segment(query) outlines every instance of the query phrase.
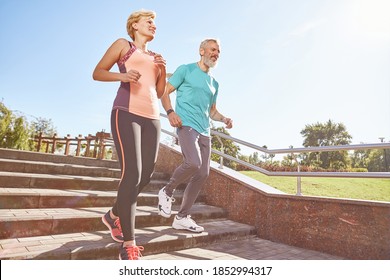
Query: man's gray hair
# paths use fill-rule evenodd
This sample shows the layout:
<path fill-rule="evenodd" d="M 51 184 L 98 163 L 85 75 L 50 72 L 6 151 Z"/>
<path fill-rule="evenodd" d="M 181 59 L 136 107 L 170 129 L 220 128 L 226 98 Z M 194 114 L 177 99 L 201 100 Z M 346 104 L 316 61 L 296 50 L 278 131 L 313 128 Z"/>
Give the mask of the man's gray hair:
<path fill-rule="evenodd" d="M 200 47 L 200 48 L 204 48 L 203 49 L 207 46 L 209 42 L 214 42 L 218 44 L 219 46 L 220 44 L 220 43 L 219 39 L 212 38 L 209 38 L 205 39 L 201 42 Z"/>

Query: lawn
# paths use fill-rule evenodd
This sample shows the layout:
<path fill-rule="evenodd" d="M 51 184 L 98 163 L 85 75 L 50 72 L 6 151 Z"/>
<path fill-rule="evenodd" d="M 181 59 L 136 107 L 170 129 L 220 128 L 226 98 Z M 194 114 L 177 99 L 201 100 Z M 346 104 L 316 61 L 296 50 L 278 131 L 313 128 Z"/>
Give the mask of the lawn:
<path fill-rule="evenodd" d="M 383 201 L 390 202 L 390 179 L 355 178 L 329 178 L 307 177 L 301 177 L 301 191 L 303 195 L 307 195 L 329 197 L 346 198 L 366 200 Z M 289 194 L 296 194 L 297 190 L 297 177 L 281 177 L 267 176 L 255 171 L 242 171 L 241 173 Z"/>

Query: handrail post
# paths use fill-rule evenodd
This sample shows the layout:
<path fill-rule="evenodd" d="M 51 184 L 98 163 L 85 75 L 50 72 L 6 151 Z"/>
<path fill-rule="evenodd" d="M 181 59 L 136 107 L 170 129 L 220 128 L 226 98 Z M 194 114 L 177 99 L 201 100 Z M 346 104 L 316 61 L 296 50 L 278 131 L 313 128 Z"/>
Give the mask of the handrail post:
<path fill-rule="evenodd" d="M 302 195 L 301 188 L 301 177 L 299 176 L 297 176 L 297 190 L 296 194 L 297 196 L 301 196 Z M 297 172 L 300 173 L 300 165 L 297 159 L 295 154 L 293 153 L 291 153 L 292 156 L 297 165 Z"/>
<path fill-rule="evenodd" d="M 179 144 L 177 143 L 178 141 L 176 137 L 172 136 L 171 148 L 172 147 L 176 146 L 175 145 L 175 144 Z M 173 133 L 175 133 L 175 127 L 173 130 Z"/>
<path fill-rule="evenodd" d="M 222 141 L 218 135 L 216 135 L 217 140 L 218 140 L 221 145 L 221 153 L 224 153 L 224 146 Z M 223 158 L 224 157 L 220 156 L 220 163 L 219 168 L 222 169 L 223 169 L 224 165 L 223 164 Z"/>

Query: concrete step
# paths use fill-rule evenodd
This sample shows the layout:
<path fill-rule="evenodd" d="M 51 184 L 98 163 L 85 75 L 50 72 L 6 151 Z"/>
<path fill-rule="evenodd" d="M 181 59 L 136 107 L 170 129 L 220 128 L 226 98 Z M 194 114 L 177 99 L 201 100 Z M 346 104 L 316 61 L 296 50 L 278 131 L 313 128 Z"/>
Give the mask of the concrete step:
<path fill-rule="evenodd" d="M 95 231 L 75 233 L 18 238 L 13 238 L 0 240 L 0 258 L 4 260 L 27 259 L 46 259 L 68 260 L 75 259 L 79 260 L 112 259 L 118 259 L 119 248 L 120 244 L 113 241 L 108 230 Z M 145 256 L 178 250 L 203 246 L 217 243 L 250 238 L 255 234 L 255 228 L 250 226 L 223 219 L 205 220 L 198 223 L 206 229 L 203 233 L 192 233 L 187 231 L 175 230 L 169 225 L 159 225 L 141 228 L 136 228 L 137 244 L 145 248 L 142 254 Z"/>
<path fill-rule="evenodd" d="M 118 161 L 108 160 L 100 160 L 92 158 L 81 157 L 60 155 L 58 154 L 51 154 L 34 152 L 0 148 L 0 158 L 17 160 L 26 161 L 47 162 L 69 164 L 74 165 L 78 165 L 93 166 L 102 167 L 114 169 L 120 169 Z"/>
<path fill-rule="evenodd" d="M 76 190 L 66 189 L 67 190 L 53 189 L 14 188 L 0 188 L 0 209 L 11 209 L 56 208 L 80 208 L 93 206 L 96 207 L 109 207 L 113 205 L 116 199 L 117 191 Z M 137 206 L 158 205 L 158 197 L 157 192 L 142 192 L 138 197 L 137 202 Z M 182 200 L 183 192 L 184 191 L 178 190 L 175 193 L 175 204 L 180 205 Z M 204 201 L 204 196 L 200 195 L 196 201 Z"/>
<path fill-rule="evenodd" d="M 14 172 L 0 171 L 0 187 L 9 188 L 20 188 L 18 187 L 27 188 L 58 189 L 89 190 L 117 190 L 120 179 L 118 178 L 113 178 L 97 176 L 88 176 L 66 175 L 45 174 L 29 173 Z M 158 190 L 165 185 L 168 177 L 166 174 L 155 172 L 152 177 L 152 180 L 149 185 L 144 188 L 147 190 Z"/>
<path fill-rule="evenodd" d="M 86 208 L 53 208 L 31 209 L 0 209 L 0 239 L 25 237 L 82 232 L 107 229 L 101 221 L 101 217 L 112 207 L 88 207 Z M 168 225 L 172 223 L 174 216 L 168 219 L 162 217 L 158 215 L 156 206 L 137 206 L 136 223 L 137 228 L 159 225 Z M 222 218 L 226 218 L 226 211 L 220 208 L 197 203 L 192 208 L 192 217 L 196 220 L 200 220 Z M 173 205 L 173 211 L 175 215 L 178 209 L 179 205 Z"/>
<path fill-rule="evenodd" d="M 117 259 L 120 244 L 113 241 L 101 218 L 112 206 L 115 200 L 120 176 L 119 162 L 77 157 L 0 149 L 0 259 Z M 176 192 L 172 218 L 166 219 L 157 214 L 158 191 L 167 183 L 169 175 L 155 172 L 150 183 L 139 196 L 136 217 L 136 228 L 137 244 L 145 247 L 145 256 L 207 245 L 250 237 L 255 234 L 255 229 L 250 226 L 237 223 L 227 220 L 227 214 L 224 209 L 203 204 L 204 197 L 199 197 L 196 204 L 192 207 L 192 217 L 201 225 L 205 227 L 205 232 L 199 234 L 171 229 L 171 225 L 182 199 L 183 185 Z"/>
<path fill-rule="evenodd" d="M 42 162 L 21 160 L 7 159 L 0 158 L 0 171 L 26 173 L 45 174 L 69 175 L 82 176 L 104 177 L 115 178 L 120 178 L 120 169 L 109 168 L 105 167 L 91 166 L 79 165 L 64 163 Z"/>

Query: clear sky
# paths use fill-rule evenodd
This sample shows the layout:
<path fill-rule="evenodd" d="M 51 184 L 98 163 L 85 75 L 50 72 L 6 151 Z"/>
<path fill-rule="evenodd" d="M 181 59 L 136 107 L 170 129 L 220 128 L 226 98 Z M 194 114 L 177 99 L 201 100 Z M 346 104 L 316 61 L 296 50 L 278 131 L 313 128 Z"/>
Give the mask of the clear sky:
<path fill-rule="evenodd" d="M 93 81 L 92 71 L 108 47 L 119 37 L 127 38 L 126 21 L 131 12 L 144 8 L 156 11 L 157 35 L 148 48 L 162 54 L 167 61 L 167 72 L 172 72 L 181 64 L 195 62 L 199 59 L 198 50 L 200 41 L 207 37 L 218 37 L 221 42 L 221 54 L 217 68 L 212 71 L 221 86 L 217 106 L 220 112 L 234 120 L 234 127 L 230 132 L 232 136 L 269 148 L 301 147 L 303 142 L 300 132 L 306 125 L 331 120 L 346 126 L 354 144 L 379 142 L 379 137 L 385 137 L 386 142 L 390 140 L 390 0 L 384 0 L 199 0 L 195 1 L 173 0 L 130 1 L 120 0 L 0 0 L 0 98 L 9 109 L 23 112 L 27 116 L 47 118 L 52 120 L 60 136 L 94 133 L 103 129 L 110 132 L 109 122 L 111 107 L 119 84 Z"/>

